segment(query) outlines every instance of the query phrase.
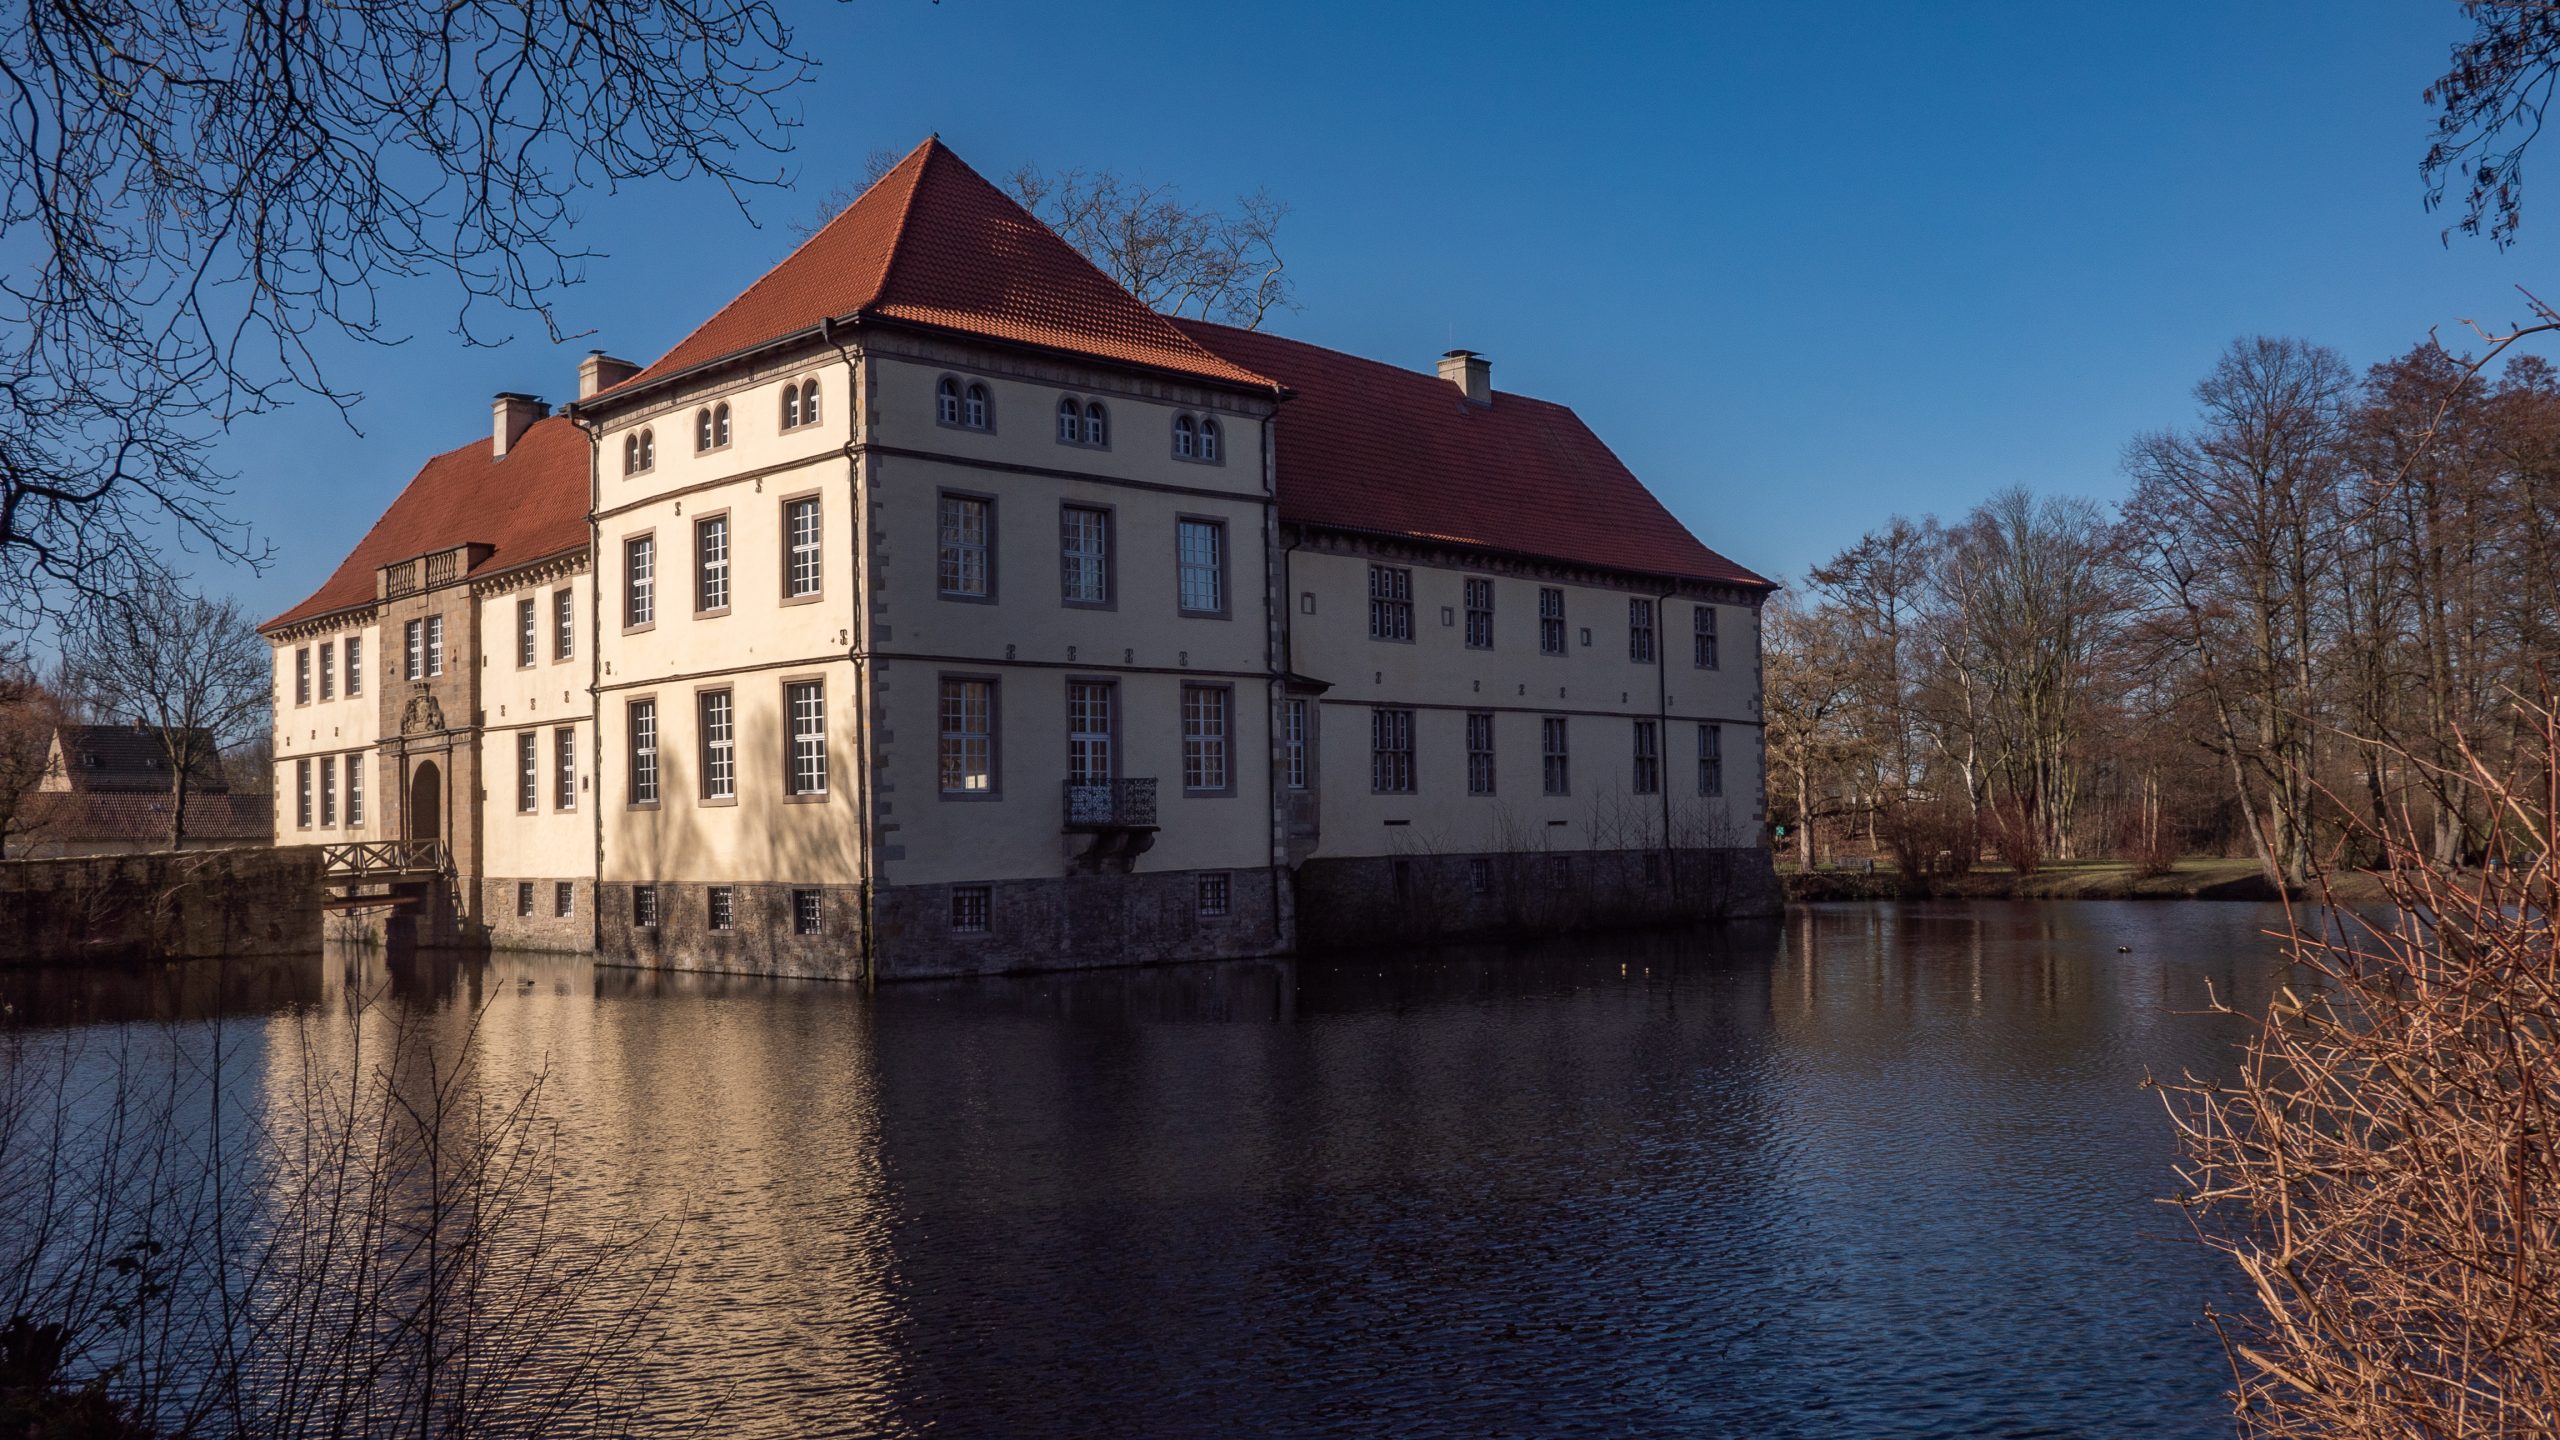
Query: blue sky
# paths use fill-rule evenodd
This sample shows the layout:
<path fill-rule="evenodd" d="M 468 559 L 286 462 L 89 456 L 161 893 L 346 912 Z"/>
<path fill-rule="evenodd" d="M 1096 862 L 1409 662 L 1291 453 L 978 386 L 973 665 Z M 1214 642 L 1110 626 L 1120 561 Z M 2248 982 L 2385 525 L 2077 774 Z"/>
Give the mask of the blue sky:
<path fill-rule="evenodd" d="M 1283 334 L 1420 368 L 1455 343 L 1490 355 L 1497 386 L 1572 404 L 1707 543 L 1766 573 L 1791 577 L 1895 511 L 1954 515 L 2009 484 L 2114 500 L 2129 438 L 2187 418 L 2190 388 L 2231 337 L 2262 331 L 2320 339 L 2362 367 L 2463 320 L 2514 321 L 2560 220 L 2560 168 L 2514 249 L 2439 236 L 2444 220 L 2421 210 L 2417 171 L 2429 117 L 2418 96 L 2465 27 L 2451 0 L 2310 0 L 2224 5 L 1881 4 L 1113 6 L 1088 17 L 1030 3 L 782 0 L 823 69 L 803 92 L 790 189 L 754 195 L 750 218 L 706 182 L 656 184 L 589 201 L 576 238 L 604 253 L 560 308 L 566 328 L 596 332 L 554 347 L 533 324 L 498 349 L 466 349 L 450 336 L 451 294 L 423 281 L 395 293 L 407 344 L 336 352 L 332 375 L 368 394 L 355 424 L 316 404 L 246 422 L 221 448 L 243 514 L 278 548 L 265 575 L 199 566 L 198 581 L 272 615 L 316 587 L 426 455 L 486 432 L 489 395 L 514 388 L 566 400 L 586 347 L 651 360 L 780 257 L 815 198 L 933 131 L 990 176 L 1020 164 L 1109 166 L 1214 200 L 1262 186 L 1294 206 L 1283 243 L 1302 308 L 1274 322 Z"/>

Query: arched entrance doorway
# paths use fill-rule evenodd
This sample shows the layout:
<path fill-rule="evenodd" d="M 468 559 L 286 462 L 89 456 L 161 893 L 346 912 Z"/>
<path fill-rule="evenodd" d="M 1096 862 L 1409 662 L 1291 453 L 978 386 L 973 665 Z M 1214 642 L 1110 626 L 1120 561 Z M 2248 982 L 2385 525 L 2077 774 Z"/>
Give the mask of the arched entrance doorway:
<path fill-rule="evenodd" d="M 406 837 L 413 840 L 436 840 L 441 838 L 441 776 L 439 766 L 432 760 L 420 761 L 413 771 L 408 792 Z"/>

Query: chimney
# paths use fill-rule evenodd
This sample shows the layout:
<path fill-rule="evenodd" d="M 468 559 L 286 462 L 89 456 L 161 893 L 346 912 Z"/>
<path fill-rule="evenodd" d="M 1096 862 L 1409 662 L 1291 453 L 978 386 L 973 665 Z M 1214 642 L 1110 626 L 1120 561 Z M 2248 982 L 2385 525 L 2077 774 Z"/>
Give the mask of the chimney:
<path fill-rule="evenodd" d="M 538 397 L 510 392 L 500 392 L 495 398 L 493 406 L 492 457 L 502 458 L 531 425 L 547 413 L 547 408 Z"/>
<path fill-rule="evenodd" d="M 1490 385 L 1490 362 L 1471 350 L 1451 349 L 1438 361 L 1438 372 L 1441 378 L 1458 386 L 1470 404 L 1490 405 L 1492 396 Z"/>
<path fill-rule="evenodd" d="M 610 357 L 600 349 L 590 351 L 579 365 L 577 396 L 583 401 L 636 375 L 643 368 L 631 361 Z"/>

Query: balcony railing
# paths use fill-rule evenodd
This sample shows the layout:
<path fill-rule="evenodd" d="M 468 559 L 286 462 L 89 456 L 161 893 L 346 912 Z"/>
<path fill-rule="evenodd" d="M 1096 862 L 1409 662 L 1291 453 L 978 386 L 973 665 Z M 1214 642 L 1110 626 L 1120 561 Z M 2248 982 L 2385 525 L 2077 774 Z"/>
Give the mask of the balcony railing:
<path fill-rule="evenodd" d="M 333 881 L 359 881 L 403 875 L 451 873 L 451 860 L 444 843 L 434 840 L 388 840 L 323 845 L 322 867 L 324 876 Z"/>
<path fill-rule="evenodd" d="M 1064 827 L 1071 832 L 1152 829 L 1157 827 L 1155 778 L 1122 778 L 1105 782 L 1067 781 L 1064 786 Z"/>

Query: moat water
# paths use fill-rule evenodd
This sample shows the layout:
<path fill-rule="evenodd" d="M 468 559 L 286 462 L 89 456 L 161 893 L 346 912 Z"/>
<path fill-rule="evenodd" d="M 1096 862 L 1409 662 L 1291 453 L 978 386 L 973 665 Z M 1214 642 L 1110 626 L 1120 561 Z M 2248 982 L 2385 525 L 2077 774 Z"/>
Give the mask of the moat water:
<path fill-rule="evenodd" d="M 1818 906 L 1777 922 L 1689 935 L 884 987 L 629 972 L 547 955 L 399 964 L 360 954 L 129 973 L 0 975 L 28 1052 L 173 1053 L 220 1072 L 239 1106 L 382 1060 L 385 1030 L 409 1026 L 486 1095 L 516 1095 L 537 1075 L 556 1134 L 554 1226 L 620 1231 L 657 1219 L 643 1276 L 600 1287 L 552 1323 L 602 1336 L 653 1288 L 640 1338 L 610 1343 L 647 1436 L 2195 1436 L 2227 1433 L 2221 1352 L 2199 1319 L 2226 1281 L 2160 1199 L 2174 1188 L 2171 1128 L 2145 1074 L 2228 1073 L 2239 1027 L 2203 1012 L 2210 992 L 2253 1005 L 2276 979 L 2271 910 L 2228 903 L 1951 903 Z"/>

